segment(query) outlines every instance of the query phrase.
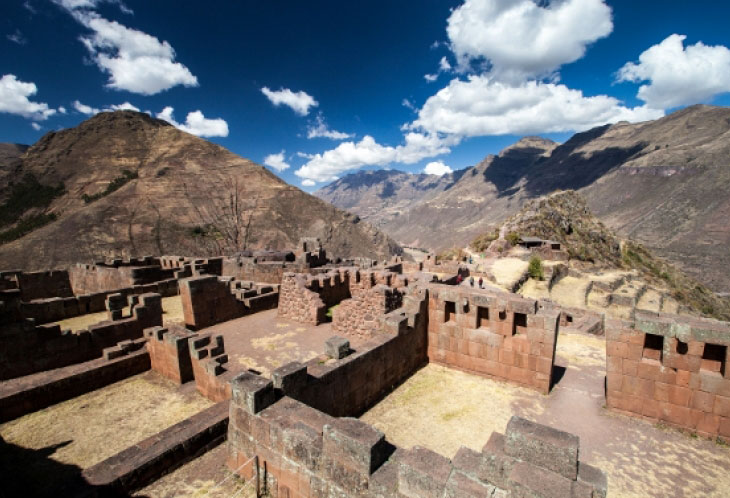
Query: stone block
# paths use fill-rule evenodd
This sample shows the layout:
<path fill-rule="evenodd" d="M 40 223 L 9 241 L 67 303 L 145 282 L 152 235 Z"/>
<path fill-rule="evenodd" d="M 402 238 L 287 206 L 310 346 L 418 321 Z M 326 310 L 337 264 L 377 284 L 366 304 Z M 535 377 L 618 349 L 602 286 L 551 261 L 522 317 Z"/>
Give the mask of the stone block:
<path fill-rule="evenodd" d="M 398 490 L 401 495 L 410 498 L 442 498 L 446 485 L 452 471 L 451 463 L 448 459 L 430 450 L 415 445 L 411 450 L 404 451 L 399 460 L 398 483 Z"/>
<path fill-rule="evenodd" d="M 336 418 L 332 424 L 328 424 L 323 427 L 323 452 L 327 458 L 337 461 L 364 474 L 369 475 L 387 459 L 389 446 L 386 442 L 384 434 L 368 424 L 353 418 Z"/>
<path fill-rule="evenodd" d="M 523 461 L 515 464 L 509 475 L 511 483 L 512 492 L 510 496 L 514 498 L 563 498 L 572 496 L 573 481 L 570 479 L 541 467 Z"/>
<path fill-rule="evenodd" d="M 495 487 L 489 484 L 478 481 L 458 471 L 453 471 L 446 483 L 443 498 L 480 498 L 489 497 L 493 494 Z"/>
<path fill-rule="evenodd" d="M 273 388 L 280 389 L 286 396 L 294 396 L 299 393 L 307 385 L 307 367 L 299 362 L 291 362 L 272 371 Z"/>
<path fill-rule="evenodd" d="M 276 401 L 276 395 L 271 381 L 249 372 L 243 372 L 231 380 L 232 395 L 234 403 L 243 408 L 250 414 L 256 414 L 271 405 Z"/>
<path fill-rule="evenodd" d="M 604 472 L 597 468 L 581 462 L 579 464 L 578 477 L 578 481 L 588 484 L 593 487 L 593 498 L 606 498 L 607 494 L 607 478 Z"/>
<path fill-rule="evenodd" d="M 575 480 L 577 476 L 578 466 L 578 458 L 579 438 L 572 434 L 526 420 L 519 417 L 513 416 L 508 424 L 505 436 L 505 453 L 521 460 L 552 471 L 568 479 Z"/>
<path fill-rule="evenodd" d="M 325 354 L 330 357 L 334 359 L 342 359 L 350 354 L 350 345 L 349 340 L 338 336 L 334 336 L 325 341 Z"/>

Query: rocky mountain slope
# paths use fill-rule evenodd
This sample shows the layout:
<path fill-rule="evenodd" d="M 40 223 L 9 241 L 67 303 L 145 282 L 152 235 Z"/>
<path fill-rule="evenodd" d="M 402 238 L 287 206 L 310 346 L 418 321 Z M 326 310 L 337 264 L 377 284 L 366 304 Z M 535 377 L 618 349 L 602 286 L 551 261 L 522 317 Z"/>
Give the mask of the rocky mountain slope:
<path fill-rule="evenodd" d="M 98 114 L 75 128 L 47 134 L 23 154 L 12 175 L 0 183 L 0 191 L 5 192 L 0 213 L 9 213 L 0 229 L 6 240 L 27 232 L 17 227 L 31 227 L 28 234 L 0 245 L 2 267 L 47 268 L 79 261 L 90 261 L 105 257 L 169 253 L 205 255 L 251 248 L 292 248 L 302 236 L 320 237 L 327 249 L 339 256 L 383 257 L 399 250 L 397 244 L 367 223 L 287 184 L 264 168 L 219 146 L 181 131 L 163 121 L 130 110 Z M 44 191 L 42 203 L 33 195 L 28 203 L 29 193 Z"/>
<path fill-rule="evenodd" d="M 0 185 L 6 184 L 9 180 L 10 176 L 14 174 L 21 164 L 22 162 L 20 158 L 23 153 L 28 149 L 27 145 L 8 143 L 0 143 Z"/>
<path fill-rule="evenodd" d="M 521 237 L 531 236 L 558 241 L 570 255 L 572 266 L 590 272 L 613 270 L 635 270 L 643 281 L 656 288 L 666 289 L 672 298 L 694 313 L 724 320 L 730 320 L 730 300 L 720 298 L 699 282 L 688 276 L 664 259 L 655 257 L 650 250 L 630 239 L 623 239 L 597 219 L 591 212 L 585 199 L 575 191 L 567 190 L 544 196 L 527 202 L 521 210 L 506 221 L 499 231 L 503 234 L 515 234 Z"/>
<path fill-rule="evenodd" d="M 538 139 L 524 139 L 496 156 L 489 156 L 479 164 L 466 170 L 454 184 L 428 198 L 414 199 L 413 205 L 383 219 L 376 205 L 369 205 L 371 215 L 362 218 L 379 226 L 401 243 L 429 247 L 436 250 L 455 245 L 464 245 L 477 234 L 486 231 L 517 211 L 529 200 L 556 190 L 575 189 L 584 195 L 591 210 L 610 227 L 623 236 L 630 236 L 644 244 L 659 255 L 668 258 L 689 274 L 718 292 L 730 292 L 730 171 L 730 109 L 710 106 L 692 106 L 655 121 L 635 124 L 623 123 L 608 125 L 577 134 L 561 145 Z"/>

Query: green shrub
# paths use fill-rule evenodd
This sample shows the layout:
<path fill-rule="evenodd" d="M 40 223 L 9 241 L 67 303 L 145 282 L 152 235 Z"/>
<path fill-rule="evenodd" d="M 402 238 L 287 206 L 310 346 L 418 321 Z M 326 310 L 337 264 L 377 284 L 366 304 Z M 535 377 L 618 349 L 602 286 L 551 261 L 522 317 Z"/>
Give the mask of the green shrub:
<path fill-rule="evenodd" d="M 519 234 L 515 232 L 510 232 L 506 235 L 505 239 L 513 246 L 515 246 L 520 242 L 521 238 Z"/>
<path fill-rule="evenodd" d="M 534 279 L 540 280 L 544 280 L 544 271 L 542 261 L 540 257 L 534 254 L 529 260 L 528 271 L 529 276 Z"/>
<path fill-rule="evenodd" d="M 138 178 L 138 173 L 125 169 L 122 172 L 122 176 L 115 178 L 109 183 L 104 191 L 92 195 L 82 194 L 82 198 L 86 204 L 93 202 L 114 192 L 132 180 Z"/>
<path fill-rule="evenodd" d="M 32 174 L 28 173 L 18 182 L 10 185 L 10 194 L 8 198 L 4 203 L 0 204 L 0 227 L 10 225 L 17 222 L 26 211 L 32 208 L 45 208 L 49 206 L 54 198 L 64 195 L 65 189 L 62 183 L 54 187 L 40 184 Z"/>
<path fill-rule="evenodd" d="M 16 226 L 8 230 L 0 232 L 0 245 L 7 243 L 20 238 L 34 230 L 43 226 L 55 220 L 57 216 L 53 213 L 48 214 L 42 213 L 41 214 L 33 215 L 22 218 L 17 224 Z"/>
<path fill-rule="evenodd" d="M 499 231 L 495 229 L 495 230 L 480 235 L 470 242 L 470 247 L 473 251 L 478 252 L 482 252 L 486 250 L 493 241 L 497 239 L 499 235 Z"/>

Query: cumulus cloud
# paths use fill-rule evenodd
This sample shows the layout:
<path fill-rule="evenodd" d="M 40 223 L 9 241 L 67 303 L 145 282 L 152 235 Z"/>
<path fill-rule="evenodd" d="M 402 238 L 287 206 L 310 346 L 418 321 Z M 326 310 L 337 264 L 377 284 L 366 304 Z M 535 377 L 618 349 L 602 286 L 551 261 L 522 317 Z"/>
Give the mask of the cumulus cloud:
<path fill-rule="evenodd" d="M 202 137 L 227 137 L 229 133 L 228 123 L 221 118 L 211 119 L 206 118 L 203 113 L 199 110 L 188 113 L 185 123 L 179 123 L 174 119 L 173 114 L 174 108 L 170 106 L 166 106 L 161 112 L 156 114 L 157 118 L 165 120 L 177 128 L 191 134 Z"/>
<path fill-rule="evenodd" d="M 342 140 L 354 137 L 354 134 L 350 134 L 330 129 L 325 122 L 323 116 L 318 115 L 314 123 L 310 123 L 307 129 L 307 139 L 320 138 L 328 138 L 334 140 Z"/>
<path fill-rule="evenodd" d="M 67 112 L 66 108 L 64 106 L 60 106 L 58 109 L 58 112 L 62 114 L 66 114 Z"/>
<path fill-rule="evenodd" d="M 29 98 L 37 93 L 37 86 L 31 82 L 25 82 L 18 80 L 16 76 L 12 74 L 5 74 L 0 80 L 0 112 L 18 115 L 38 121 L 42 121 L 47 119 L 58 111 L 52 109 L 45 103 L 29 101 Z"/>
<path fill-rule="evenodd" d="M 305 179 L 301 182 L 303 186 L 308 187 L 315 186 L 316 182 L 312 181 L 314 180 Z"/>
<path fill-rule="evenodd" d="M 293 92 L 289 89 L 281 89 L 277 91 L 273 91 L 266 87 L 262 87 L 261 92 L 276 106 L 285 105 L 289 107 L 300 116 L 304 116 L 308 114 L 311 107 L 318 107 L 318 102 L 311 96 L 303 91 Z"/>
<path fill-rule="evenodd" d="M 425 73 L 424 78 L 428 83 L 436 81 L 438 78 L 438 74 L 436 73 L 432 74 L 426 74 Z"/>
<path fill-rule="evenodd" d="M 467 80 L 453 79 L 450 84 L 428 99 L 418 113 L 418 118 L 406 128 L 431 133 L 453 134 L 465 137 L 512 134 L 524 134 L 548 132 L 579 131 L 605 124 L 624 120 L 634 122 L 649 120 L 663 116 L 663 111 L 643 106 L 631 108 L 625 107 L 615 98 L 603 95 L 587 97 L 579 90 L 571 89 L 561 84 L 530 81 L 517 85 L 495 81 L 488 76 L 470 76 Z"/>
<path fill-rule="evenodd" d="M 101 110 L 82 103 L 78 100 L 71 103 L 76 111 L 86 115 L 93 115 L 98 114 Z"/>
<path fill-rule="evenodd" d="M 464 4 L 454 10 L 448 20 L 447 29 L 451 49 L 456 57 L 460 69 L 466 70 L 473 61 L 489 60 L 493 76 L 513 81 L 542 76 L 558 69 L 561 65 L 576 61 L 584 55 L 587 45 L 610 34 L 613 28 L 611 9 L 601 0 L 570 0 L 538 3 L 532 0 L 466 0 Z"/>
<path fill-rule="evenodd" d="M 92 10 L 101 2 L 97 0 L 56 0 L 57 3 L 70 12 L 76 20 L 91 31 L 91 35 L 80 37 L 93 60 L 101 70 L 110 76 L 106 87 L 146 95 L 153 95 L 178 85 L 190 87 L 198 86 L 198 80 L 187 67 L 175 61 L 176 53 L 170 44 L 144 32 L 127 27 L 114 21 L 107 20 Z M 120 2 L 111 2 L 118 4 L 123 11 L 130 11 Z"/>
<path fill-rule="evenodd" d="M 669 108 L 706 101 L 721 93 L 730 92 L 730 50 L 724 46 L 708 46 L 701 42 L 684 47 L 685 35 L 672 34 L 660 43 L 649 48 L 640 55 L 638 64 L 630 61 L 618 71 L 618 81 L 641 82 L 650 82 L 640 87 L 637 96 L 650 106 L 658 108 Z"/>
<path fill-rule="evenodd" d="M 31 125 L 32 128 L 37 131 L 41 130 L 41 125 L 35 122 L 32 122 Z"/>
<path fill-rule="evenodd" d="M 444 72 L 447 71 L 451 70 L 451 65 L 445 55 L 440 59 L 439 66 L 439 70 Z"/>
<path fill-rule="evenodd" d="M 285 150 L 282 150 L 281 152 L 274 154 L 267 155 L 264 159 L 264 164 L 274 169 L 279 172 L 283 171 L 290 168 L 290 166 L 285 160 Z"/>
<path fill-rule="evenodd" d="M 413 164 L 425 158 L 450 152 L 450 147 L 458 143 L 458 139 L 414 132 L 410 132 L 406 134 L 404 143 L 395 147 L 378 144 L 372 136 L 366 135 L 358 142 L 349 141 L 342 143 L 335 148 L 320 154 L 316 154 L 295 173 L 298 177 L 319 182 L 331 181 L 335 179 L 343 172 L 365 166 L 383 166 L 393 162 L 399 162 L 407 164 Z"/>
<path fill-rule="evenodd" d="M 140 109 L 128 102 L 124 102 L 123 104 L 116 105 L 112 105 L 106 110 L 113 110 L 111 111 L 122 110 L 130 110 L 138 112 L 140 112 Z"/>
<path fill-rule="evenodd" d="M 441 176 L 453 172 L 452 168 L 447 165 L 442 161 L 434 161 L 428 163 L 425 167 L 423 172 L 427 174 Z"/>

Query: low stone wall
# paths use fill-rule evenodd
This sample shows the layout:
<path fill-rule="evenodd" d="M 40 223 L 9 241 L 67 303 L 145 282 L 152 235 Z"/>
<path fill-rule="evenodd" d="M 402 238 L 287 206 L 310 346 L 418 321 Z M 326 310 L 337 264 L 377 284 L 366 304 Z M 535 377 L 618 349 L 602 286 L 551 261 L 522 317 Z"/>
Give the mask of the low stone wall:
<path fill-rule="evenodd" d="M 162 325 L 162 315 L 161 298 L 159 294 L 143 294 L 134 298 L 140 302 L 133 305 L 131 317 L 110 321 L 105 321 L 81 331 L 62 331 L 58 325 L 45 325 L 37 326 L 25 321 L 9 324 L 0 328 L 0 380 L 18 377 L 87 361 L 102 356 L 103 350 L 125 340 L 134 340 L 142 337 L 144 328 Z"/>
<path fill-rule="evenodd" d="M 730 442 L 730 375 L 728 350 L 730 345 L 730 324 L 724 322 L 637 311 L 634 321 L 606 320 L 607 377 L 606 392 L 607 406 L 614 410 L 695 432 L 703 436 L 713 438 L 719 436 Z"/>
<path fill-rule="evenodd" d="M 332 329 L 334 333 L 348 337 L 358 337 L 366 339 L 372 337 L 380 328 L 380 317 L 402 306 L 403 292 L 380 284 L 366 291 L 362 291 L 350 299 L 343 300 L 333 311 L 332 322 Z"/>
<path fill-rule="evenodd" d="M 144 339 L 122 354 L 109 358 L 107 354 L 102 358 L 83 363 L 15 379 L 0 384 L 0 423 L 28 414 L 106 386 L 150 369 L 150 355 L 143 349 Z"/>
<path fill-rule="evenodd" d="M 147 348 L 150 354 L 152 369 L 179 384 L 194 380 L 199 394 L 217 403 L 231 398 L 231 393 L 229 381 L 233 376 L 225 369 L 229 358 L 225 353 L 223 337 L 219 335 L 200 334 L 176 325 L 166 327 L 155 327 L 145 330 L 147 341 Z"/>
<path fill-rule="evenodd" d="M 277 286 L 235 280 L 229 277 L 203 276 L 184 279 L 180 281 L 180 292 L 186 327 L 197 330 L 226 321 L 262 311 L 276 308 L 279 300 L 279 290 Z"/>
<path fill-rule="evenodd" d="M 315 325 L 326 321 L 327 310 L 347 298 L 351 297 L 350 288 L 351 269 L 343 269 L 345 268 L 318 275 L 310 275 L 290 273 L 284 274 L 280 290 L 278 313 L 279 317 Z"/>
<path fill-rule="evenodd" d="M 284 273 L 288 272 L 299 273 L 311 273 L 311 268 L 302 262 L 274 261 L 259 261 L 258 258 L 224 258 L 222 266 L 222 275 L 232 277 L 239 280 L 244 280 L 274 284 L 281 284 Z"/>
<path fill-rule="evenodd" d="M 538 310 L 536 301 L 509 294 L 432 284 L 428 286 L 430 294 L 428 334 L 428 353 L 430 361 L 493 378 L 510 381 L 546 394 L 550 391 L 558 330 L 559 311 Z"/>
<path fill-rule="evenodd" d="M 114 290 L 68 297 L 56 297 L 36 300 L 21 303 L 20 308 L 23 318 L 32 318 L 38 324 L 53 322 L 86 314 L 100 312 L 105 310 L 105 301 L 110 294 L 121 294 L 125 299 L 129 296 L 155 292 L 163 297 L 173 296 L 179 294 L 178 283 L 176 279 L 170 279 L 155 283 Z"/>
<path fill-rule="evenodd" d="M 405 298 L 403 307 L 383 317 L 382 331 L 355 351 L 348 351 L 348 355 L 339 359 L 330 359 L 326 356 L 315 358 L 304 364 L 292 363 L 274 371 L 272 375 L 278 388 L 285 394 L 333 416 L 358 416 L 366 410 L 427 362 L 426 349 L 427 292 L 415 289 Z"/>
<path fill-rule="evenodd" d="M 495 433 L 481 453 L 461 447 L 453 461 L 424 448 L 400 449 L 388 443 L 383 433 L 358 419 L 333 417 L 286 396 L 277 401 L 277 393 L 271 381 L 246 372 L 234 380 L 228 432 L 228 466 L 247 479 L 257 478 L 262 492 L 281 497 L 357 496 L 386 498 L 501 497 L 508 496 L 558 498 L 583 496 L 605 498 L 607 490 L 606 477 L 601 471 L 578 461 L 579 437 L 515 417 L 509 422 L 505 437 Z M 258 455 L 258 468 L 250 459 Z"/>
<path fill-rule="evenodd" d="M 158 433 L 83 471 L 82 476 L 85 481 L 84 490 L 79 494 L 68 494 L 72 496 L 95 497 L 123 496 L 140 489 L 191 460 L 220 444 L 225 440 L 228 426 L 229 402 L 221 402 Z"/>

